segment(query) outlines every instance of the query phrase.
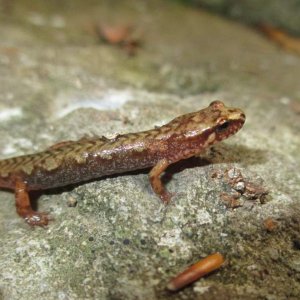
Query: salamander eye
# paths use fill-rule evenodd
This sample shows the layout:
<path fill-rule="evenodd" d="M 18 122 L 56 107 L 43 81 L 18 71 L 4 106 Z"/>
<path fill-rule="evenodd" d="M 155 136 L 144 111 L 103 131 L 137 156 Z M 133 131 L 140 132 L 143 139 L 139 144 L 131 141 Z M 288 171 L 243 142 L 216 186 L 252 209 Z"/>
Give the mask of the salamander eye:
<path fill-rule="evenodd" d="M 225 121 L 225 122 L 218 126 L 216 129 L 217 132 L 222 132 L 226 130 L 229 126 L 229 122 L 227 121 Z"/>

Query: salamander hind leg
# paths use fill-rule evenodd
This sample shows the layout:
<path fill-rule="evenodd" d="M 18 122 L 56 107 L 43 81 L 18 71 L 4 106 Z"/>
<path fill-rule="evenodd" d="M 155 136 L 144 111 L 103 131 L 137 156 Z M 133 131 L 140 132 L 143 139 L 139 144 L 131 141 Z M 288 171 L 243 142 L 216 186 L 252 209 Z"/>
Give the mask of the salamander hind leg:
<path fill-rule="evenodd" d="M 168 204 L 171 199 L 172 194 L 167 191 L 164 186 L 161 180 L 160 176 L 170 164 L 166 159 L 162 159 L 152 168 L 149 174 L 149 179 L 153 190 L 161 199 L 165 204 Z"/>
<path fill-rule="evenodd" d="M 16 210 L 19 215 L 20 216 L 25 219 L 26 223 L 27 223 L 32 226 L 46 226 L 48 223 L 50 219 L 48 215 L 48 213 L 34 211 L 31 206 L 29 195 L 27 189 L 26 183 L 25 183 L 21 181 L 17 181 L 16 183 L 15 190 Z"/>

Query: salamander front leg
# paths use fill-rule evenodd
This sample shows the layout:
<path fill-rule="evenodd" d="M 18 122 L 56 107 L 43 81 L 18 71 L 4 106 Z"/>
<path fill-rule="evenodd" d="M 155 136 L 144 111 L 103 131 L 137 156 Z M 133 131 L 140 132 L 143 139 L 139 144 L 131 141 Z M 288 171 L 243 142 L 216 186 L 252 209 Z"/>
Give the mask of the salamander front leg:
<path fill-rule="evenodd" d="M 48 213 L 41 212 L 37 212 L 32 209 L 29 196 L 27 189 L 27 187 L 25 183 L 21 181 L 17 181 L 16 183 L 15 190 L 16 210 L 19 215 L 20 216 L 24 218 L 26 222 L 27 223 L 32 226 L 45 226 L 48 224 L 49 220 Z"/>
<path fill-rule="evenodd" d="M 166 159 L 162 159 L 153 167 L 149 174 L 149 177 L 151 185 L 153 190 L 161 199 L 165 204 L 168 204 L 170 200 L 172 195 L 166 190 L 161 180 L 160 176 L 170 164 Z"/>

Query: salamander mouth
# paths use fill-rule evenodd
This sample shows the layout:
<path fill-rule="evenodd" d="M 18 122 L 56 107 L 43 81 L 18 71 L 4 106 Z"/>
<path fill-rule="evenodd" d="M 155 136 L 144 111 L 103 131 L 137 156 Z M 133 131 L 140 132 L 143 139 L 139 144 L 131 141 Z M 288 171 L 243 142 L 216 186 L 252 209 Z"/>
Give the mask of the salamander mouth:
<path fill-rule="evenodd" d="M 234 134 L 240 130 L 244 124 L 245 122 L 245 118 L 241 118 L 241 119 L 233 121 L 231 121 L 231 125 L 229 131 L 230 135 Z"/>
<path fill-rule="evenodd" d="M 229 137 L 233 135 L 240 130 L 245 122 L 245 118 L 241 118 L 243 117 L 240 118 L 236 120 L 231 120 L 227 122 L 226 126 L 224 126 L 224 124 L 216 128 L 216 132 L 218 137 L 219 142 L 220 141 Z"/>

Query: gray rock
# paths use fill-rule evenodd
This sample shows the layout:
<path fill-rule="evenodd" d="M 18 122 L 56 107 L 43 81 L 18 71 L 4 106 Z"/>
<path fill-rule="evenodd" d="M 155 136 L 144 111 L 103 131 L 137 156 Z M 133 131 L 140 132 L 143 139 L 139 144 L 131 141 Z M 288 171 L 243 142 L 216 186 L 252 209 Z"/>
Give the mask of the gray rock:
<path fill-rule="evenodd" d="M 1 190 L 0 231 L 0 299 L 169 299 L 165 287 L 170 278 L 191 264 L 216 251 L 220 252 L 228 259 L 225 266 L 196 285 L 172 296 L 175 299 L 267 299 L 299 299 L 300 289 L 295 272 L 295 250 L 291 242 L 299 231 L 299 127 L 299 113 L 295 109 L 299 96 L 300 58 L 280 50 L 256 32 L 237 24 L 176 3 L 156 0 L 151 2 L 131 1 L 67 1 L 59 2 L 23 1 L 11 2 L 0 20 L 0 152 L 2 158 L 30 153 L 44 149 L 57 141 L 78 139 L 83 136 L 102 135 L 110 137 L 118 133 L 133 132 L 158 127 L 178 115 L 203 108 L 216 99 L 221 99 L 228 105 L 242 108 L 247 114 L 246 124 L 238 134 L 196 158 L 176 164 L 167 171 L 167 188 L 175 194 L 170 205 L 164 206 L 152 191 L 145 171 L 112 176 L 73 187 L 43 192 L 38 201 L 38 210 L 51 212 L 55 219 L 47 228 L 29 228 L 15 213 L 13 193 Z M 216 172 L 223 173 L 233 167 L 239 169 L 245 178 L 263 183 L 270 193 L 265 204 L 255 203 L 231 209 L 226 208 L 221 199 L 225 184 L 222 177 L 213 178 Z M 91 28 L 95 22 L 111 24 L 131 22 L 140 31 L 143 42 L 135 56 L 130 57 L 120 48 L 101 43 Z M 280 220 L 280 228 L 267 233 L 262 222 L 269 217 Z M 275 252 L 285 256 L 273 262 Z"/>

